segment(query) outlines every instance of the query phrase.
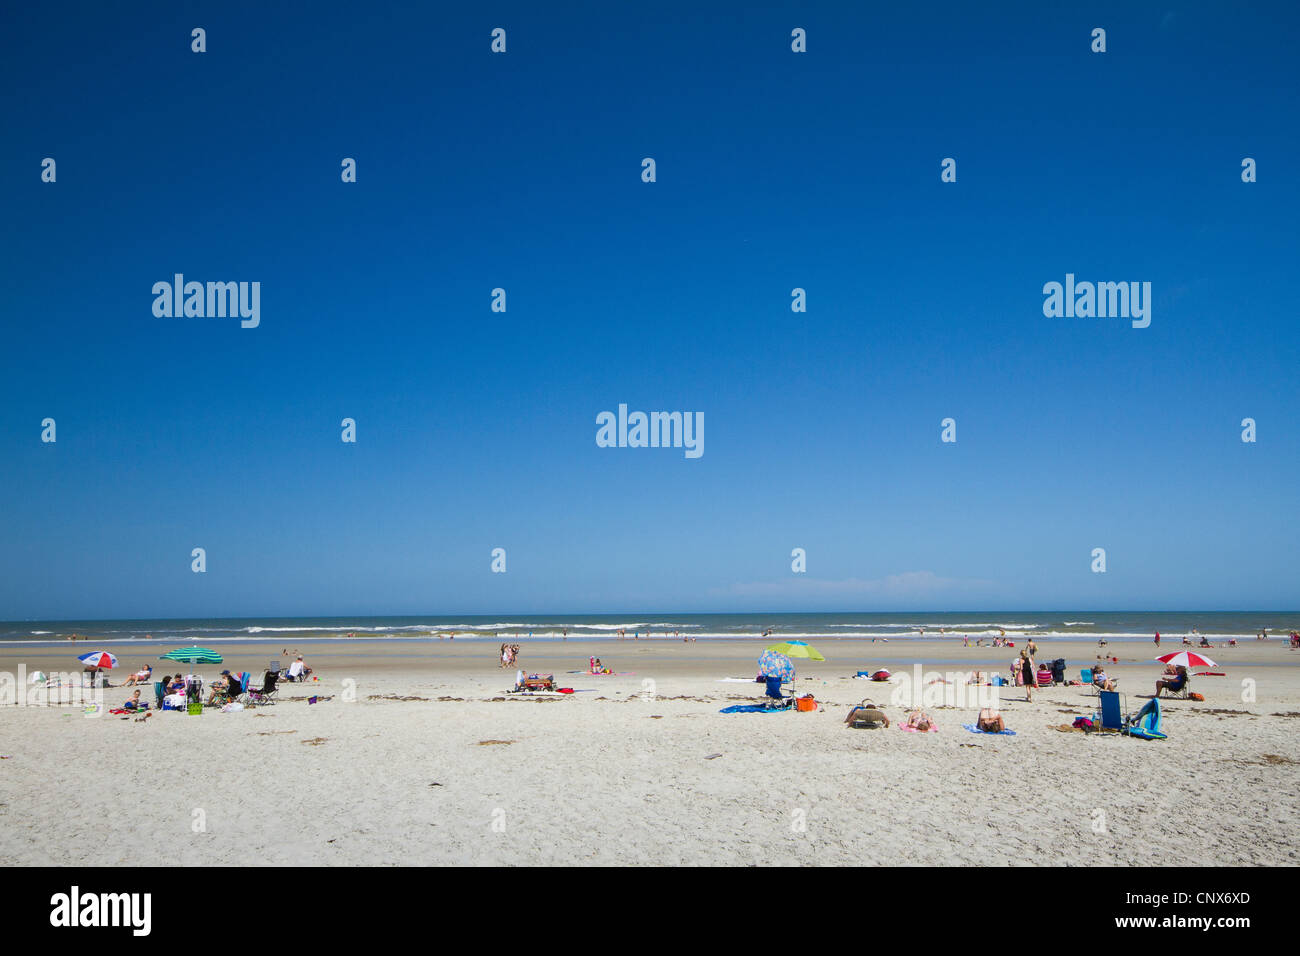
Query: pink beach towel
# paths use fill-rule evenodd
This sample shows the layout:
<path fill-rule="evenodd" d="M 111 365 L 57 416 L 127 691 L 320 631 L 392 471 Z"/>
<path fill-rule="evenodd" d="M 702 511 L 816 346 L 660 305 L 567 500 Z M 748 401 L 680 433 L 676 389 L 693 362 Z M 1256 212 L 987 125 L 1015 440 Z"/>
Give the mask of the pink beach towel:
<path fill-rule="evenodd" d="M 900 722 L 898 725 L 900 730 L 916 733 L 922 732 L 915 728 L 908 726 L 904 723 Z M 937 731 L 938 729 L 936 725 L 932 724 L 928 732 L 932 733 Z"/>

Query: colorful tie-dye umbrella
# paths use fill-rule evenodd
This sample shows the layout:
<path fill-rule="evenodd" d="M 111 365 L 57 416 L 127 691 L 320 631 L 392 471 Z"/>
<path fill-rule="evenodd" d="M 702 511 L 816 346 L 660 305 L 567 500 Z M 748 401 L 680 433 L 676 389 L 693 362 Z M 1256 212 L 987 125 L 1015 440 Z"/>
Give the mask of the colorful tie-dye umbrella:
<path fill-rule="evenodd" d="M 769 649 L 764 651 L 758 660 L 759 675 L 766 677 L 778 677 L 785 681 L 793 681 L 795 674 L 795 669 L 790 659 L 781 653 Z"/>
<path fill-rule="evenodd" d="M 108 669 L 115 667 L 118 662 L 116 657 L 111 653 L 104 651 L 96 651 L 79 656 L 77 659 L 87 666 Z"/>

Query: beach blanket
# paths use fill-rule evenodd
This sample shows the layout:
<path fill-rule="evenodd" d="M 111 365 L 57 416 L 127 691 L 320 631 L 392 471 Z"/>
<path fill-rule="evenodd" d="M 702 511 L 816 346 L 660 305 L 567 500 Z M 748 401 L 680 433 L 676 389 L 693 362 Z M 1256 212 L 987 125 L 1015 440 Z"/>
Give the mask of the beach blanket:
<path fill-rule="evenodd" d="M 908 726 L 904 723 L 900 723 L 897 725 L 899 729 L 908 732 L 918 733 L 922 732 L 915 728 Z M 938 731 L 938 727 L 932 724 L 928 732 L 932 733 Z"/>
<path fill-rule="evenodd" d="M 718 679 L 714 682 L 743 683 L 751 684 L 759 682 L 752 678 L 735 678 L 730 677 Z"/>
<path fill-rule="evenodd" d="M 775 708 L 769 708 L 759 705 L 733 705 L 722 709 L 718 712 L 725 714 L 744 713 L 780 713 L 789 711 Z"/>
<path fill-rule="evenodd" d="M 963 728 L 970 732 L 980 734 L 1003 735 L 1016 735 L 1016 732 L 1008 729 L 998 732 L 990 732 L 981 730 L 974 724 L 962 724 Z"/>

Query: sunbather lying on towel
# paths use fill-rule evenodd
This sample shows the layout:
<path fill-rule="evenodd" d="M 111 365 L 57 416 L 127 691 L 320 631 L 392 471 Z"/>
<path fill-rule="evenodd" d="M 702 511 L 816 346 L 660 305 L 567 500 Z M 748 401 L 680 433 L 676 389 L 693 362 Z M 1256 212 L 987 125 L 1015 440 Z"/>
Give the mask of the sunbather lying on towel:
<path fill-rule="evenodd" d="M 843 723 L 851 726 L 855 721 L 882 726 L 887 729 L 890 725 L 890 719 L 869 700 L 852 708 Z"/>
<path fill-rule="evenodd" d="M 908 717 L 906 723 L 902 726 L 906 729 L 921 732 L 928 732 L 937 728 L 933 720 L 922 710 L 917 710 L 913 711 Z"/>
<path fill-rule="evenodd" d="M 999 712 L 992 708 L 983 708 L 979 713 L 976 723 L 978 729 L 987 733 L 1001 733 L 1006 730 L 1005 720 Z"/>

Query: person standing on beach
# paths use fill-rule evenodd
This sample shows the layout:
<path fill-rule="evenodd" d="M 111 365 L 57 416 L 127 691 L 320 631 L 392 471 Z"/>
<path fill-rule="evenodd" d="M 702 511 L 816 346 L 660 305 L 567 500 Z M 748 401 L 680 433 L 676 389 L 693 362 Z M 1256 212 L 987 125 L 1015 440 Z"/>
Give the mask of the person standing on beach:
<path fill-rule="evenodd" d="M 1026 648 L 1027 654 L 1031 660 L 1037 655 L 1038 648 L 1032 637 L 1028 641 Z"/>
<path fill-rule="evenodd" d="M 1032 703 L 1032 691 L 1035 685 L 1036 679 L 1036 671 L 1033 660 L 1027 647 L 1021 654 L 1021 664 L 1022 676 L 1026 692 L 1026 701 Z"/>
<path fill-rule="evenodd" d="M 1154 643 L 1158 649 L 1160 642 L 1160 636 L 1158 632 L 1155 632 L 1154 639 Z"/>

